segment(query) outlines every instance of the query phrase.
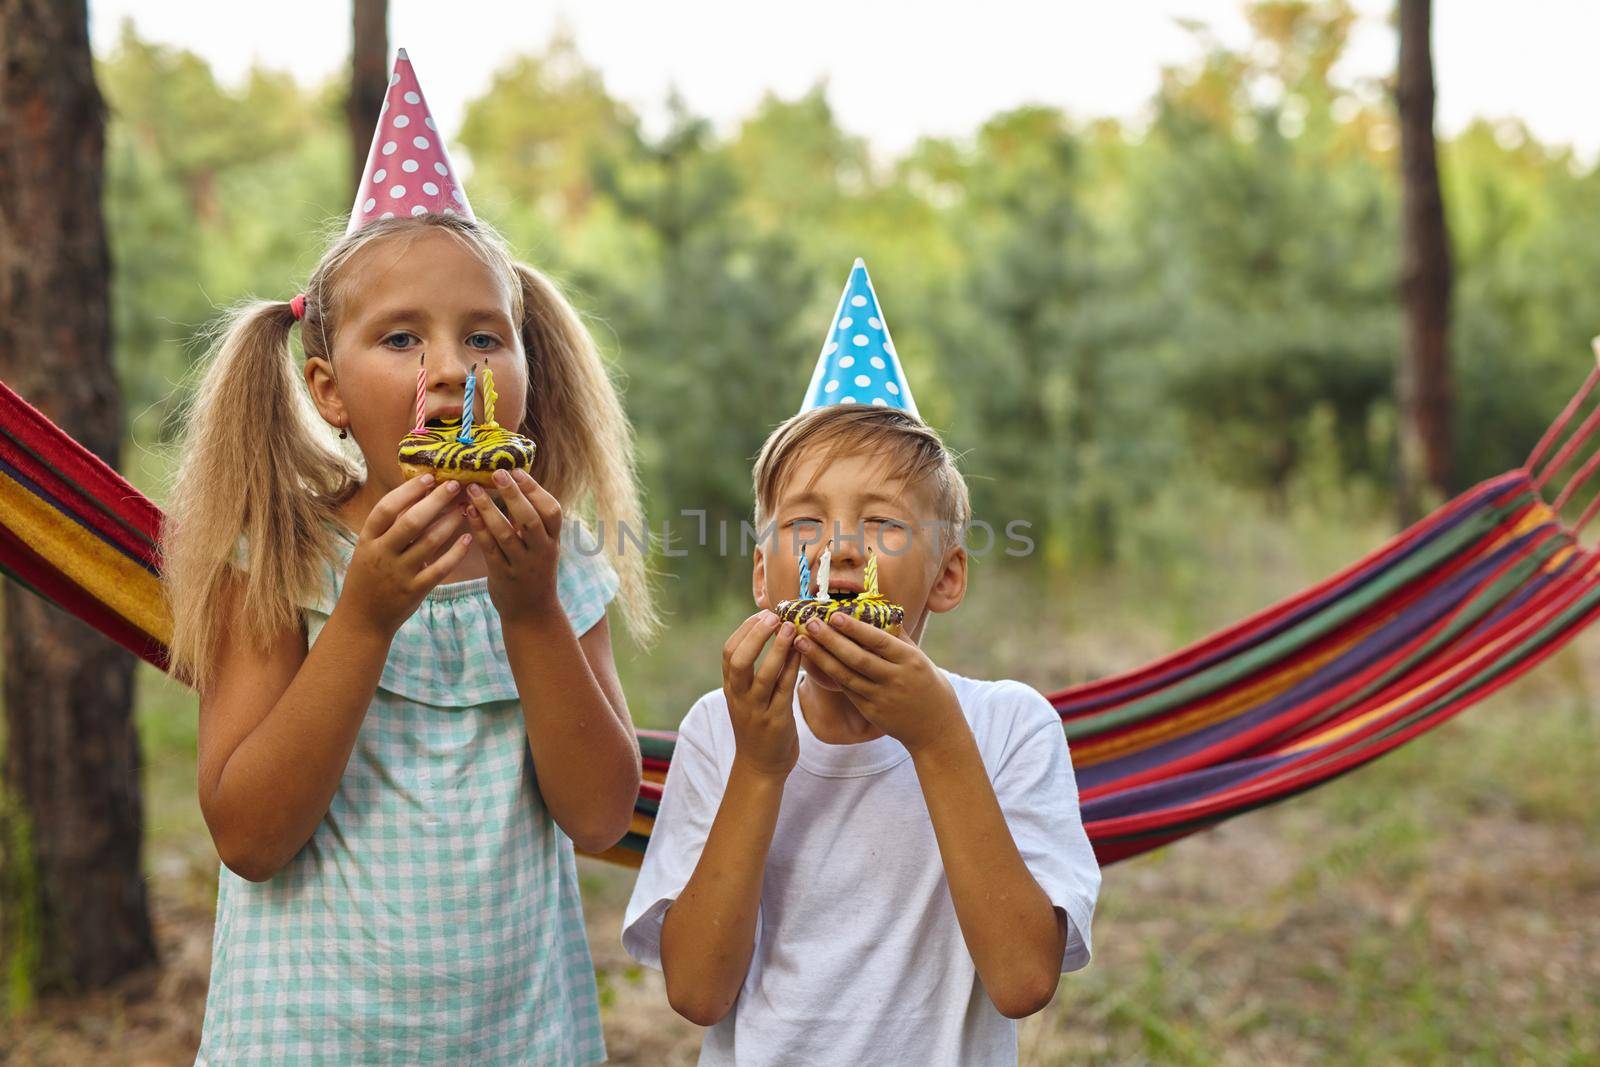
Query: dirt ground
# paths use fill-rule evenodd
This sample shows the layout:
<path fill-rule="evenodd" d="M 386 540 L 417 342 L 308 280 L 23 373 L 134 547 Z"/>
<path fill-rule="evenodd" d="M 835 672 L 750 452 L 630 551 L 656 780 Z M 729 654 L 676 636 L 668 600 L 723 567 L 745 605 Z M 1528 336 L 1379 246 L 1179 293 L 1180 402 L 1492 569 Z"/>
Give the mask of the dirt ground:
<path fill-rule="evenodd" d="M 1600 1064 L 1600 643 L 1598 630 L 1513 687 L 1379 762 L 1299 797 L 1107 870 L 1094 929 L 1095 959 L 1086 971 L 1065 977 L 1054 1003 L 1020 1026 L 1021 1062 L 1027 1065 L 1558 1064 Z M 192 1063 L 204 1009 L 217 867 L 195 800 L 193 698 L 151 671 L 140 694 L 140 729 L 146 752 L 147 864 L 163 964 L 110 990 L 78 998 L 46 998 L 0 1026 L 0 1064 L 139 1067 Z M 1216 580 L 1187 592 L 1205 610 L 1158 627 L 1112 611 L 1155 599 L 1078 589 L 1073 597 L 1040 599 L 1053 614 L 1007 628 L 999 606 L 980 645 L 953 628 L 934 642 L 933 658 L 967 674 L 1020 678 L 1039 687 L 1127 667 L 1269 599 L 1261 588 L 1235 588 L 1240 566 L 1204 570 Z M 580 874 L 612 1062 L 665 1067 L 695 1062 L 700 1032 L 669 1010 L 659 976 L 632 963 L 617 940 L 633 872 L 585 861 Z M 709 680 L 684 668 L 728 620 L 712 620 L 699 631 L 680 625 L 655 655 L 623 658 L 629 693 L 653 694 L 660 709 L 684 708 Z M 1272 596 L 1328 569 L 1315 561 L 1276 576 Z M 1217 541 L 1230 550 L 1265 558 L 1263 546 Z M 672 725 L 665 710 L 644 725 Z M 1346 549 L 1330 541 L 1329 560 Z"/>
<path fill-rule="evenodd" d="M 1250 816 L 1151 856 L 1109 869 L 1095 933 L 1097 956 L 1089 971 L 1066 978 L 1055 1003 L 1020 1027 L 1023 1064 L 1200 1063 L 1600 1063 L 1600 849 L 1591 830 L 1551 824 L 1491 805 L 1448 821 L 1428 802 L 1377 811 L 1370 797 L 1332 797 Z M 168 853 L 156 864 L 153 879 L 163 967 L 87 998 L 46 1000 L 0 1035 L 0 1059 L 9 1064 L 150 1066 L 191 1063 L 200 1031 L 209 960 L 211 922 L 204 859 Z M 623 1065 L 693 1064 L 701 1032 L 670 1012 L 658 974 L 635 966 L 617 943 L 621 915 L 632 873 L 585 862 L 582 879 L 612 1061 Z M 1466 756 L 1471 737 L 1457 737 L 1446 756 Z M 1329 789 L 1367 792 L 1359 780 Z M 1331 814 L 1358 817 L 1355 823 L 1330 823 Z"/>

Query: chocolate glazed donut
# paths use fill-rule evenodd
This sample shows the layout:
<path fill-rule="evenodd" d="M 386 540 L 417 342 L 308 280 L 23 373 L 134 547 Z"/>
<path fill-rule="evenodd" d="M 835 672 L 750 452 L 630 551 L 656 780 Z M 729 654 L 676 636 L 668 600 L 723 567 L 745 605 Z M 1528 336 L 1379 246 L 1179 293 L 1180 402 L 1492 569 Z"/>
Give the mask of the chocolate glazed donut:
<path fill-rule="evenodd" d="M 890 603 L 882 597 L 864 593 L 840 599 L 799 599 L 782 601 L 775 610 L 779 617 L 800 627 L 813 618 L 825 621 L 837 612 L 843 612 L 882 630 L 890 631 L 904 621 L 904 607 Z"/>
<path fill-rule="evenodd" d="M 410 432 L 401 440 L 398 456 L 400 465 L 407 478 L 430 472 L 440 479 L 489 484 L 496 470 L 521 470 L 531 471 L 537 447 L 533 440 L 492 423 L 474 426 L 472 444 L 465 444 L 456 439 L 460 429 L 460 419 L 450 420 L 430 420 L 424 430 Z"/>

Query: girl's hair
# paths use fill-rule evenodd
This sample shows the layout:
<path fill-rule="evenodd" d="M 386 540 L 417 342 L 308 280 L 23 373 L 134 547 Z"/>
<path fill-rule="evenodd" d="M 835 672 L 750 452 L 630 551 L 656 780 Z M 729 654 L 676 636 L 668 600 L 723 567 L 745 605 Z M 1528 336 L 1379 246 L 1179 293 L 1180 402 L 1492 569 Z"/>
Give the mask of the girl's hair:
<path fill-rule="evenodd" d="M 338 508 L 364 483 L 364 466 L 343 453 L 313 405 L 289 341 L 296 321 L 290 302 L 255 301 L 240 306 L 226 319 L 192 400 L 162 537 L 164 583 L 173 619 L 170 659 L 175 673 L 201 688 L 207 680 L 221 627 L 238 625 L 245 640 L 262 642 L 296 622 L 298 608 L 318 592 L 333 552 Z M 541 443 L 532 474 L 572 514 L 585 516 L 605 530 L 644 528 L 629 426 L 605 364 L 578 314 L 549 277 L 513 259 L 500 237 L 486 225 L 454 215 L 428 214 L 373 222 L 338 241 L 323 257 L 306 284 L 300 343 L 306 357 L 329 358 L 356 272 L 350 269 L 360 254 L 378 242 L 438 231 L 452 235 L 507 279 L 528 363 L 529 389 L 521 428 Z M 622 552 L 623 538 L 607 538 L 607 550 L 620 576 L 623 614 L 636 638 L 647 641 L 657 628 L 643 552 Z M 224 618 L 231 565 L 242 564 L 240 617 Z"/>

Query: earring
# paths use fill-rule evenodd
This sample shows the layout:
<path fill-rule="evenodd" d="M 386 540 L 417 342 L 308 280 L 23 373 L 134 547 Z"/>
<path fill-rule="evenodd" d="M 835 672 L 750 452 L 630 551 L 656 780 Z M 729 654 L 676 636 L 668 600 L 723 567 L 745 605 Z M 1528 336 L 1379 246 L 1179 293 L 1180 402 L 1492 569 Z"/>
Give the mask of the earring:
<path fill-rule="evenodd" d="M 341 426 L 339 434 L 339 438 L 343 440 L 348 438 L 348 430 L 346 426 Z"/>

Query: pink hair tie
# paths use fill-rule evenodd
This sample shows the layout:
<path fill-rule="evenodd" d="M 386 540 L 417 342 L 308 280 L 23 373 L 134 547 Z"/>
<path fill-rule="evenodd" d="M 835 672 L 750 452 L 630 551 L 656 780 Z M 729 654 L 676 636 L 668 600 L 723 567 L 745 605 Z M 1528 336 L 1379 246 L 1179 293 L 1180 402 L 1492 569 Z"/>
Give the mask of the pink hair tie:
<path fill-rule="evenodd" d="M 295 320 L 299 321 L 303 320 L 305 314 L 306 298 L 305 294 L 301 293 L 292 298 L 289 302 L 291 311 Z"/>

